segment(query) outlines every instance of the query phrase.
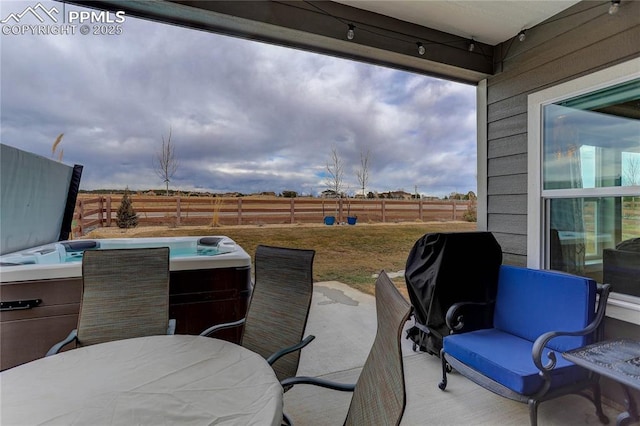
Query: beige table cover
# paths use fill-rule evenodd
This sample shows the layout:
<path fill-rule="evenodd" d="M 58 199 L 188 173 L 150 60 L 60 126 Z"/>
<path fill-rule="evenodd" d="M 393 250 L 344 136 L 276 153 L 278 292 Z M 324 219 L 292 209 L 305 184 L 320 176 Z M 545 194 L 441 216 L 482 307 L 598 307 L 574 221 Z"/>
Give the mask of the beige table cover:
<path fill-rule="evenodd" d="M 240 346 L 220 340 L 197 336 L 176 335 L 148 337 L 124 340 L 75 349 L 7 370 L 0 374 L 0 422 L 1 426 L 50 424 L 59 425 L 279 425 L 282 419 L 282 405 L 283 391 L 272 369 L 262 357 Z"/>

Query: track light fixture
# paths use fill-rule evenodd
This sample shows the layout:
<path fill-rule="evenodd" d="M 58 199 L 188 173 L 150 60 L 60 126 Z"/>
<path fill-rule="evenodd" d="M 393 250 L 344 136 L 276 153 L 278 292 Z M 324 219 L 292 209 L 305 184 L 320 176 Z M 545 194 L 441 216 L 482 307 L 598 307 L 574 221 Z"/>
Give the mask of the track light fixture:
<path fill-rule="evenodd" d="M 475 44 L 473 38 L 469 41 L 468 50 L 469 52 L 473 52 L 475 49 Z"/>
<path fill-rule="evenodd" d="M 418 47 L 417 48 L 418 54 L 421 56 L 425 54 L 426 50 L 424 46 L 421 42 L 418 42 L 416 43 Z"/>
<path fill-rule="evenodd" d="M 621 0 L 611 0 L 611 4 L 608 11 L 609 14 L 612 15 L 616 14 L 618 11 L 620 6 Z"/>
<path fill-rule="evenodd" d="M 347 39 L 349 40 L 353 40 L 355 36 L 355 27 L 353 24 L 349 24 L 348 26 L 349 28 L 347 32 Z"/>
<path fill-rule="evenodd" d="M 526 34 L 525 30 L 521 30 L 518 34 L 518 39 L 520 42 L 524 42 L 526 38 Z"/>

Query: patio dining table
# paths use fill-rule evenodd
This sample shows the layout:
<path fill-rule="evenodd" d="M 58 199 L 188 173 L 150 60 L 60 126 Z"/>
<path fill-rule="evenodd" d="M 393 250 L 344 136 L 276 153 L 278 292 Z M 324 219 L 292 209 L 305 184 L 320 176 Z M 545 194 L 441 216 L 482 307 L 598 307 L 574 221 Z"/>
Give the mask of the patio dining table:
<path fill-rule="evenodd" d="M 622 412 L 616 420 L 616 425 L 621 426 L 638 420 L 638 410 L 634 398 L 629 389 L 633 388 L 640 391 L 640 340 L 623 338 L 615 340 L 597 342 L 590 345 L 563 353 L 564 358 L 596 373 L 620 383 L 624 392 L 626 411 Z"/>
<path fill-rule="evenodd" d="M 0 424 L 7 425 L 37 424 L 152 425 L 165 424 L 214 425 L 280 425 L 282 418 L 283 390 L 269 364 L 259 355 L 245 348 L 226 341 L 206 337 L 186 335 L 168 335 L 121 340 L 78 348 L 18 366 L 0 373 Z"/>

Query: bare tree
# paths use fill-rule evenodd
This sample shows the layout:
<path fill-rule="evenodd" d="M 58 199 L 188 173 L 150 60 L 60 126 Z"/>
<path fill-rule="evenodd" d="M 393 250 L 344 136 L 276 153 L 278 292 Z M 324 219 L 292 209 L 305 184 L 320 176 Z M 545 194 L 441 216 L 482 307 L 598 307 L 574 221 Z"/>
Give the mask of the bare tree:
<path fill-rule="evenodd" d="M 361 188 L 363 197 L 366 196 L 365 192 L 365 188 L 368 182 L 369 178 L 369 165 L 370 153 L 367 149 L 367 153 L 361 152 L 360 158 L 361 160 L 360 165 L 360 169 L 356 171 L 356 175 Z"/>
<path fill-rule="evenodd" d="M 169 183 L 176 171 L 179 165 L 177 158 L 175 156 L 174 146 L 171 141 L 172 131 L 170 127 L 167 141 L 162 135 L 162 146 L 161 151 L 159 151 L 154 159 L 154 168 L 156 173 L 164 182 L 166 186 L 166 195 L 169 196 Z"/>
<path fill-rule="evenodd" d="M 627 181 L 630 186 L 640 185 L 640 159 L 635 156 L 630 156 L 626 159 L 625 164 L 624 175 Z"/>
<path fill-rule="evenodd" d="M 339 197 L 341 193 L 343 185 L 344 165 L 343 161 L 339 155 L 335 146 L 331 150 L 330 159 L 327 163 L 326 168 L 328 174 L 325 181 L 328 188 L 334 192 L 335 197 Z"/>
<path fill-rule="evenodd" d="M 640 158 L 635 155 L 630 155 L 626 160 L 624 166 L 624 177 L 626 178 L 628 186 L 633 186 L 640 185 Z M 632 203 L 632 209 L 635 208 L 636 202 L 636 197 L 632 196 L 630 199 Z"/>

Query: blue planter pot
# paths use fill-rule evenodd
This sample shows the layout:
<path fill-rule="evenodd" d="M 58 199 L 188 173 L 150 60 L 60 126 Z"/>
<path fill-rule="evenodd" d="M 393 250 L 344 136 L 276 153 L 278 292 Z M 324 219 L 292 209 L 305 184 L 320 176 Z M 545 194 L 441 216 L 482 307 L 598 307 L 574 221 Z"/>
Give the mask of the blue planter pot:
<path fill-rule="evenodd" d="M 335 222 L 335 216 L 326 216 L 325 215 L 324 220 L 325 225 L 333 225 Z"/>
<path fill-rule="evenodd" d="M 357 217 L 347 217 L 347 223 L 350 225 L 355 225 L 357 221 Z"/>

